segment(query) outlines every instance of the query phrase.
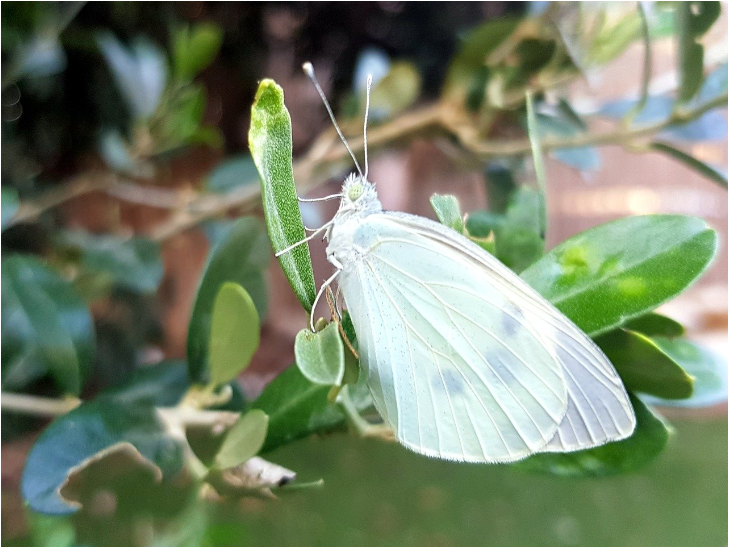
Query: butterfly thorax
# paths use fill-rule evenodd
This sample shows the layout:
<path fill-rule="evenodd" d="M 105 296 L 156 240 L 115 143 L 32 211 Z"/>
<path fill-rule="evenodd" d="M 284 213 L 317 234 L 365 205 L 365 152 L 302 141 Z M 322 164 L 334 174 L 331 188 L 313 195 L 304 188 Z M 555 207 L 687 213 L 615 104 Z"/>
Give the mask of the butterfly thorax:
<path fill-rule="evenodd" d="M 377 196 L 374 184 L 368 181 L 363 177 L 352 173 L 345 181 L 342 188 L 342 198 L 339 209 L 334 218 L 332 227 L 328 230 L 325 236 L 329 243 L 327 250 L 328 259 L 335 264 L 347 265 L 357 260 L 362 251 L 353 241 L 352 237 L 356 229 L 368 215 L 382 212 L 382 206 Z"/>

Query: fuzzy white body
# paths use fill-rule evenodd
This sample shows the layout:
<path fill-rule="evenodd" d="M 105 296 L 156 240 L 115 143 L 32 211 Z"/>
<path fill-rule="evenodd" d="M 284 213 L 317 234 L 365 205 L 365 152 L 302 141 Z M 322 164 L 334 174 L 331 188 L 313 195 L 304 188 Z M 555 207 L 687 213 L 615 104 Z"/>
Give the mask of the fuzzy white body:
<path fill-rule="evenodd" d="M 589 448 L 629 436 L 635 428 L 635 415 L 622 383 L 608 359 L 584 333 L 498 260 L 458 233 L 428 219 L 401 213 L 384 213 L 372 184 L 352 174 L 344 183 L 341 205 L 327 234 L 327 258 L 340 271 L 339 284 L 357 334 L 362 368 L 376 407 L 402 444 L 418 453 L 450 460 L 477 462 L 512 462 L 538 452 L 563 452 Z"/>

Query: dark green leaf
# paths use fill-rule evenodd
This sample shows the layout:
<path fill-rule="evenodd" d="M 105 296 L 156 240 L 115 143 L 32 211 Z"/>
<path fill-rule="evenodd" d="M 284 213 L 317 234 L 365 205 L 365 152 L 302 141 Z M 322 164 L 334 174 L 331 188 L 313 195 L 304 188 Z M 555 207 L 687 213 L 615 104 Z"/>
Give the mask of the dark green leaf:
<path fill-rule="evenodd" d="M 267 452 L 287 443 L 303 438 L 314 433 L 324 433 L 344 428 L 346 422 L 345 417 L 338 407 L 327 400 L 330 387 L 312 383 L 303 376 L 296 365 L 292 365 L 274 379 L 252 405 L 253 408 L 260 409 L 269 415 L 269 423 L 266 441 L 262 451 Z M 360 382 L 350 389 L 350 396 L 358 409 L 363 410 L 372 405 L 368 391 L 364 383 Z"/>
<path fill-rule="evenodd" d="M 512 466 L 519 469 L 568 477 L 601 477 L 629 472 L 644 467 L 661 453 L 666 445 L 669 435 L 668 428 L 660 418 L 655 415 L 636 397 L 632 396 L 631 400 L 637 419 L 637 425 L 635 431 L 629 438 L 587 450 L 560 454 L 550 453 L 536 454 Z"/>
<path fill-rule="evenodd" d="M 720 2 L 700 1 L 682 2 L 676 6 L 678 32 L 679 34 L 678 58 L 680 81 L 677 97 L 679 103 L 685 103 L 691 100 L 697 93 L 702 85 L 704 64 L 704 48 L 698 41 L 709 29 L 719 16 L 721 11 Z"/>
<path fill-rule="evenodd" d="M 536 261 L 544 254 L 544 196 L 540 191 L 526 187 L 520 187 L 513 195 L 501 224 L 495 230 L 495 248 L 497 257 L 506 265 L 516 272 L 520 272 Z"/>
<path fill-rule="evenodd" d="M 475 238 L 484 238 L 489 237 L 491 233 L 496 233 L 505 221 L 505 216 L 502 214 L 497 214 L 490 211 L 485 211 L 470 212 L 466 218 L 466 228 L 469 234 Z"/>
<path fill-rule="evenodd" d="M 645 393 L 669 399 L 685 399 L 692 395 L 693 387 L 693 379 L 682 368 L 655 343 L 645 335 L 625 329 L 617 329 L 598 337 L 595 341 L 614 365 L 626 387 L 631 391 Z"/>
<path fill-rule="evenodd" d="M 182 453 L 180 445 L 167 435 L 157 420 L 154 409 L 146 406 L 129 407 L 107 399 L 100 399 L 82 405 L 51 423 L 38 439 L 28 455 L 21 481 L 21 492 L 33 510 L 48 514 L 66 514 L 74 512 L 78 508 L 61 499 L 59 491 L 73 469 L 106 449 L 123 442 L 133 445 L 141 456 L 153 464 L 166 476 L 175 474 L 182 465 Z"/>
<path fill-rule="evenodd" d="M 518 185 L 513 174 L 513 171 L 504 166 L 494 163 L 490 163 L 485 171 L 485 182 L 487 194 L 487 200 L 490 211 L 497 214 L 505 212 L 512 196 Z M 479 236 L 477 232 L 470 233 Z"/>
<path fill-rule="evenodd" d="M 641 316 L 631 319 L 623 324 L 622 327 L 652 337 L 658 336 L 671 337 L 677 337 L 684 334 L 684 327 L 678 322 L 670 318 L 654 312 L 650 312 Z"/>
<path fill-rule="evenodd" d="M 112 73 L 123 98 L 135 118 L 146 118 L 154 113 L 160 101 L 167 80 L 167 67 L 164 53 L 154 44 L 143 38 L 135 39 L 130 48 L 124 47 L 111 33 L 105 33 L 98 36 L 98 44 Z"/>
<path fill-rule="evenodd" d="M 252 299 L 243 287 L 236 283 L 226 282 L 221 286 L 214 303 L 212 314 L 209 350 L 209 363 L 211 383 L 216 386 L 224 384 L 234 379 L 247 368 L 259 344 L 260 328 L 259 317 Z"/>
<path fill-rule="evenodd" d="M 166 407 L 176 406 L 189 388 L 189 383 L 186 363 L 181 360 L 171 360 L 152 365 L 140 367 L 127 381 L 120 385 L 106 390 L 100 395 L 127 407 L 143 405 Z"/>
<path fill-rule="evenodd" d="M 250 155 L 246 154 L 226 159 L 217 166 L 216 166 L 208 176 L 205 185 L 205 189 L 211 192 L 220 193 L 228 193 L 238 187 L 258 183 L 258 174 L 253 160 Z"/>
<path fill-rule="evenodd" d="M 63 391 L 79 395 L 83 378 L 91 365 L 95 348 L 94 327 L 90 312 L 70 283 L 34 257 L 14 255 L 2 260 L 2 381 L 4 389 L 20 389 L 35 379 L 49 372 Z"/>
<path fill-rule="evenodd" d="M 214 300 L 224 282 L 234 282 L 244 287 L 254 302 L 261 320 L 265 317 L 267 300 L 265 282 L 263 274 L 269 260 L 269 252 L 266 234 L 259 221 L 253 218 L 245 217 L 238 220 L 222 240 L 212 249 L 197 292 L 188 331 L 187 352 L 190 378 L 195 381 L 203 381 L 208 379 L 208 352 L 211 318 Z"/>
<path fill-rule="evenodd" d="M 445 195 L 433 194 L 430 199 L 430 203 L 440 222 L 461 234 L 464 232 L 464 224 L 458 200 L 454 195 Z"/>
<path fill-rule="evenodd" d="M 714 257 L 717 249 L 717 235 L 703 220 L 687 216 L 671 215 L 649 215 L 625 218 L 590 229 L 571 238 L 559 245 L 521 274 L 523 278 L 586 332 L 593 335 L 605 332 L 632 318 L 645 314 L 683 291 L 702 274 Z"/>
<path fill-rule="evenodd" d="M 300 213 L 293 176 L 291 120 L 284 103 L 283 90 L 274 81 L 266 79 L 260 83 L 252 109 L 251 127 L 249 133 L 249 146 L 260 177 L 263 206 L 269 235 L 274 250 L 277 252 L 305 239 L 305 232 Z M 316 296 L 316 289 L 308 246 L 304 244 L 278 257 L 281 266 L 302 306 L 309 312 Z"/>
<path fill-rule="evenodd" d="M 345 370 L 345 363 L 344 346 L 340 336 L 337 322 L 331 322 L 322 329 L 314 333 L 307 329 L 300 330 L 295 339 L 294 352 L 297 366 L 305 377 L 312 382 L 321 385 L 341 385 Z"/>
<path fill-rule="evenodd" d="M 200 23 L 191 27 L 182 27 L 174 32 L 172 40 L 172 51 L 176 77 L 182 80 L 189 80 L 193 78 L 211 63 L 218 53 L 223 40 L 223 30 L 217 25 L 213 23 Z"/>
<path fill-rule="evenodd" d="M 665 142 L 654 142 L 650 145 L 653 149 L 664 153 L 684 164 L 697 172 L 701 175 L 718 184 L 726 189 L 728 188 L 728 174 L 708 164 Z"/>
<path fill-rule="evenodd" d="M 219 469 L 226 469 L 238 466 L 258 454 L 265 442 L 268 423 L 268 416 L 260 410 L 253 409 L 241 417 L 227 432 L 215 459 L 215 466 Z"/>
<path fill-rule="evenodd" d="M 721 355 L 707 348 L 684 339 L 670 339 L 659 337 L 654 339 L 658 346 L 673 359 L 690 375 L 694 377 L 694 392 L 690 398 L 678 401 L 671 400 L 652 399 L 651 403 L 664 406 L 693 407 L 706 407 L 720 404 L 728 400 L 728 366 L 727 359 Z"/>
<path fill-rule="evenodd" d="M 96 235 L 80 230 L 76 231 L 63 231 L 58 238 L 63 246 L 74 249 L 80 256 L 83 267 L 92 274 L 108 274 L 112 281 L 120 286 L 141 292 L 150 293 L 157 290 L 163 275 L 163 268 L 159 244 L 146 238 L 138 237 L 129 239 L 113 235 Z"/>
<path fill-rule="evenodd" d="M 2 188 L 1 201 L 1 218 L 0 229 L 4 230 L 9 222 L 18 210 L 19 204 L 18 194 L 15 189 L 7 188 Z"/>
<path fill-rule="evenodd" d="M 464 100 L 467 92 L 472 85 L 472 77 L 479 68 L 485 66 L 487 58 L 505 39 L 511 35 L 520 23 L 521 18 L 500 18 L 486 23 L 472 30 L 463 38 L 457 54 L 453 57 L 445 78 L 444 95 L 457 99 Z"/>

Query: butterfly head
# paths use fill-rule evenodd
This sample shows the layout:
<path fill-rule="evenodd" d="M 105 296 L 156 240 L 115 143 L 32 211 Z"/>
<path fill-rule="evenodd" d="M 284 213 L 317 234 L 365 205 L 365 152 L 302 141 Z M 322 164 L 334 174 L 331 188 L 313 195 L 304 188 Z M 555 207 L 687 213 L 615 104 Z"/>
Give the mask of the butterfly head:
<path fill-rule="evenodd" d="M 382 207 L 376 193 L 375 185 L 360 175 L 353 173 L 348 176 L 343 184 L 342 193 L 342 207 L 361 212 L 365 214 L 381 211 Z"/>

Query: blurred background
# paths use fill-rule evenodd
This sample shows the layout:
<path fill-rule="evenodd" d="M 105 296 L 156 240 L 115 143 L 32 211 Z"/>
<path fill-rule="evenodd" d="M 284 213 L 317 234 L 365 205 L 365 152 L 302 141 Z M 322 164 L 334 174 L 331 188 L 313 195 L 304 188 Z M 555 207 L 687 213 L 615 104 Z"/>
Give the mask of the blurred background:
<path fill-rule="evenodd" d="M 311 61 L 347 135 L 359 135 L 365 74 L 374 74 L 372 128 L 395 128 L 395 135 L 371 146 L 370 171 L 385 208 L 433 217 L 428 198 L 435 192 L 456 194 L 466 212 L 486 208 L 495 170 L 524 174 L 516 160 L 478 161 L 427 123 L 431 105 L 467 103 L 454 110 L 452 134 L 507 140 L 522 137 L 521 100 L 511 99 L 509 86 L 461 84 L 453 64 L 471 31 L 493 21 L 545 19 L 570 55 L 571 71 L 556 71 L 545 92 L 545 135 L 570 136 L 614 128 L 641 93 L 644 50 L 635 3 L 461 2 L 252 3 L 246 2 L 5 2 L 0 8 L 2 28 L 2 254 L 37 254 L 72 283 L 91 310 L 97 343 L 81 398 L 120 384 L 149 363 L 185 357 L 189 322 L 196 290 L 209 251 L 230 220 L 244 212 L 261 216 L 256 171 L 248 153 L 250 110 L 259 80 L 270 77 L 283 87 L 292 122 L 297 185 L 311 197 L 335 193 L 350 168 L 341 156 L 325 160 L 338 147 L 320 98 L 301 70 L 303 61 Z M 138 544 L 288 545 L 727 545 L 727 404 L 714 400 L 711 407 L 661 409 L 676 427 L 666 452 L 644 470 L 606 479 L 559 479 L 496 467 L 465 466 L 429 460 L 389 444 L 341 435 L 299 441 L 276 450 L 269 457 L 307 479 L 325 478 L 323 490 L 292 493 L 275 501 L 248 498 L 229 505 L 208 503 L 127 519 L 118 508 L 95 507 L 71 517 L 46 517 L 26 508 L 18 488 L 25 459 L 46 419 L 2 412 L 2 543 L 7 545 Z M 688 337 L 727 359 L 727 191 L 689 164 L 639 145 L 609 144 L 547 155 L 547 249 L 583 230 L 630 214 L 675 213 L 701 217 L 720 233 L 721 247 L 715 263 L 694 287 L 659 310 L 684 324 Z M 293 340 L 307 319 L 276 261 L 266 271 L 269 304 L 260 346 L 250 368 L 238 379 L 244 399 L 254 399 L 268 382 L 293 361 Z M 676 28 L 656 3 L 647 3 L 652 32 L 647 105 L 635 118 L 649 124 L 668 115 L 678 78 Z M 727 110 L 717 108 L 666 136 L 684 152 L 727 173 Z M 719 20 L 703 35 L 705 75 L 723 67 L 727 93 L 727 4 L 722 2 Z M 11 371 L 3 343 L 3 390 L 54 397 L 62 393 L 47 375 Z M 552 45 L 535 40 L 519 68 L 538 83 L 548 61 L 538 54 Z M 335 206 L 302 207 L 305 226 L 320 226 Z M 318 283 L 330 273 L 322 244 L 310 245 Z M 568 101 L 572 126 L 547 107 Z M 580 36 L 592 28 L 591 42 Z M 486 107 L 499 104 L 499 116 Z"/>

